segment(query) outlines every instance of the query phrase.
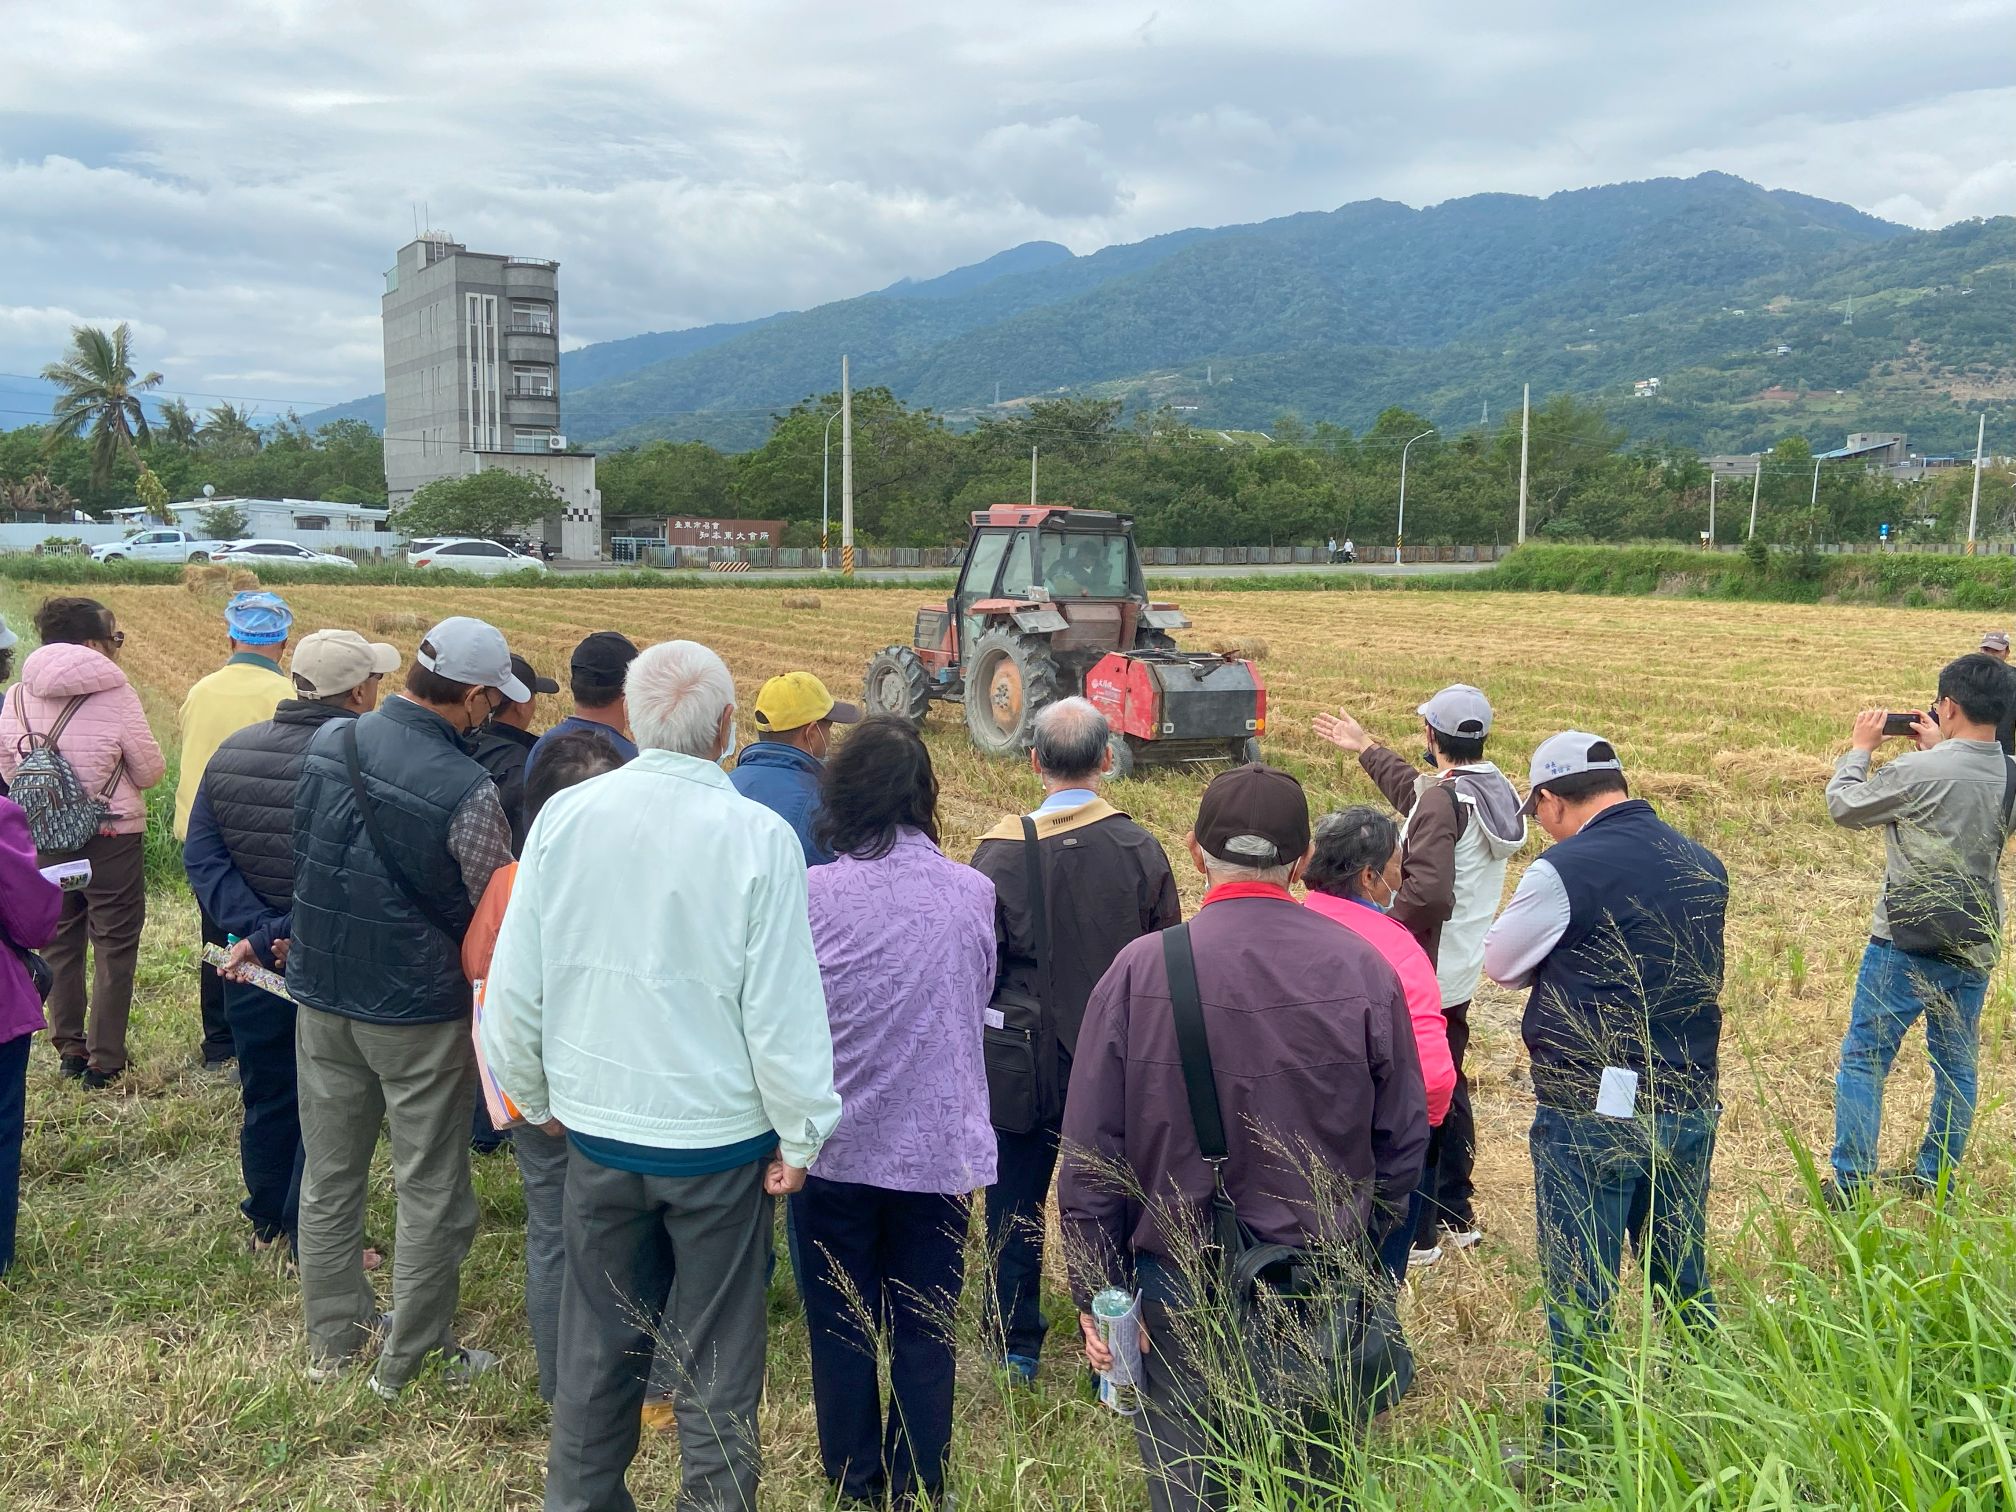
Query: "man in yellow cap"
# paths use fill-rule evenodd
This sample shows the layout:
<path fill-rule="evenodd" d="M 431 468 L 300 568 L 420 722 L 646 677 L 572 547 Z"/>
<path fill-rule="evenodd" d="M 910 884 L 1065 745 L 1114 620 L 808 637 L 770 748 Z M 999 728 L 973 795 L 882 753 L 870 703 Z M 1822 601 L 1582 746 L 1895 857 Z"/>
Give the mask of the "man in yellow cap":
<path fill-rule="evenodd" d="M 819 679 L 808 672 L 796 671 L 773 677 L 763 685 L 754 704 L 758 739 L 744 751 L 729 778 L 738 793 L 775 811 L 791 825 L 803 849 L 808 866 L 820 865 L 835 859 L 815 837 L 814 828 L 818 813 L 820 768 L 830 746 L 832 725 L 859 723 L 863 713 L 856 705 L 837 702 Z"/>

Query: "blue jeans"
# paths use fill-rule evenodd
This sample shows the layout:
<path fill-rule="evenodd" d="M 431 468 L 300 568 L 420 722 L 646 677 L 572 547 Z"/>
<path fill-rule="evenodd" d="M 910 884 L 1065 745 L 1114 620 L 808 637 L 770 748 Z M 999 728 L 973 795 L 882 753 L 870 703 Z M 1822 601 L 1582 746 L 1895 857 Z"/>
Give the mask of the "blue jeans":
<path fill-rule="evenodd" d="M 1975 1113 L 1980 1016 L 1988 983 L 1986 974 L 1928 957 L 1908 953 L 1873 938 L 1866 948 L 1856 984 L 1836 1082 L 1836 1136 L 1831 1161 L 1838 1183 L 1847 1189 L 1867 1181 L 1876 1171 L 1884 1085 L 1904 1035 L 1922 1013 L 1925 1019 L 1927 1049 L 1935 1077 L 1929 1124 L 1917 1157 L 1916 1173 L 1929 1183 L 1960 1164 Z"/>
<path fill-rule="evenodd" d="M 1529 1141 L 1535 1170 L 1539 1247 L 1555 1367 L 1549 1419 L 1556 1420 L 1573 1378 L 1588 1367 L 1593 1347 L 1606 1331 L 1626 1239 L 1639 1257 L 1651 1286 L 1669 1306 L 1711 1323 L 1715 1300 L 1706 1275 L 1705 1211 L 1720 1108 L 1643 1114 L 1627 1120 L 1542 1106 L 1538 1106 Z"/>

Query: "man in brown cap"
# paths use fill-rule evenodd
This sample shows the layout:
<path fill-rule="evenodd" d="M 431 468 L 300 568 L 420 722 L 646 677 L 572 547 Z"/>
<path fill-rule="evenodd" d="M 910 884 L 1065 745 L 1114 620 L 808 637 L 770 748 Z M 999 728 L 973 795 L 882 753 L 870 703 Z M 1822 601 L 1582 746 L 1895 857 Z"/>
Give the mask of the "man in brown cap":
<path fill-rule="evenodd" d="M 1142 1405 L 1135 1427 L 1156 1511 L 1226 1506 L 1227 1491 L 1210 1469 L 1224 1435 L 1211 1418 L 1211 1388 L 1193 1351 L 1195 1330 L 1181 1326 L 1204 1219 L 1218 1181 L 1253 1242 L 1362 1255 L 1401 1220 L 1423 1164 L 1429 1136 L 1424 1087 L 1403 992 L 1392 969 L 1357 934 L 1299 905 L 1289 890 L 1308 860 L 1311 831 L 1304 791 L 1288 773 L 1255 763 L 1223 773 L 1207 787 L 1187 846 L 1209 889 L 1187 932 L 1205 1041 L 1225 1143 L 1216 1171 L 1202 1152 L 1179 1043 L 1167 935 L 1147 936 L 1123 948 L 1087 1004 L 1065 1112 L 1059 1205 L 1089 1362 L 1104 1371 L 1112 1362 L 1091 1317 L 1091 1296 L 1132 1276 L 1142 1301 Z"/>
<path fill-rule="evenodd" d="M 1981 652 L 2007 665 L 2010 659 L 2011 645 L 2008 632 L 1993 629 L 1983 635 L 1979 648 Z M 2005 754 L 2016 754 L 2016 706 L 2012 706 L 2012 712 L 2004 717 L 1997 729 L 1997 740 Z"/>

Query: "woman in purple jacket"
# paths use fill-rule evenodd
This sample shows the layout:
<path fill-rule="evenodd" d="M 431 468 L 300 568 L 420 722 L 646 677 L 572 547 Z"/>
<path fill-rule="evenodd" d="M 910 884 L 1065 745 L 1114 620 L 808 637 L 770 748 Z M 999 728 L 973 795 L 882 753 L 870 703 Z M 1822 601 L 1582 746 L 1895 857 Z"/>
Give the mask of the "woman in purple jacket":
<path fill-rule="evenodd" d="M 994 888 L 980 873 L 941 854 L 936 821 L 938 786 L 923 741 L 907 721 L 885 716 L 864 721 L 826 763 L 818 838 L 838 859 L 808 873 L 811 926 L 827 1002 L 842 1117 L 792 1202 L 810 1341 L 815 1407 L 823 1467 L 844 1498 L 903 1506 L 941 1501 L 952 1427 L 954 1356 L 950 1327 L 961 1290 L 970 1195 L 995 1180 L 997 1140 L 990 1124 L 982 1042 L 995 973 Z M 884 1422 L 872 1328 L 886 1339 L 893 1397 Z"/>
<path fill-rule="evenodd" d="M 25 1084 L 32 1034 L 46 1027 L 40 999 L 22 952 L 46 947 L 55 937 L 64 899 L 60 888 L 40 874 L 36 850 L 22 809 L 10 799 L 0 798 L 0 930 L 7 948 L 0 955 L 0 1273 L 5 1273 L 14 1256 L 25 1112 Z"/>

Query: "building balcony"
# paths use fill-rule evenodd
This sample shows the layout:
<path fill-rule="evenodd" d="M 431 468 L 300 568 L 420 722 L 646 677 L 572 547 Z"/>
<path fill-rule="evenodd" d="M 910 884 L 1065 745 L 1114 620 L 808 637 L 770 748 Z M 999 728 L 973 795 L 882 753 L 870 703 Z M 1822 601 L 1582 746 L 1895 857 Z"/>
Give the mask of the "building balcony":
<path fill-rule="evenodd" d="M 557 339 L 550 333 L 544 334 L 507 329 L 504 333 L 503 354 L 506 363 L 523 363 L 554 367 L 557 363 Z"/>
<path fill-rule="evenodd" d="M 548 336 L 555 335 L 555 324 L 551 318 L 523 317 L 511 318 L 505 328 L 509 333 L 525 333 Z"/>
<path fill-rule="evenodd" d="M 545 385 L 513 383 L 505 391 L 514 398 L 538 399 L 558 399 L 557 389 L 550 382 Z"/>

